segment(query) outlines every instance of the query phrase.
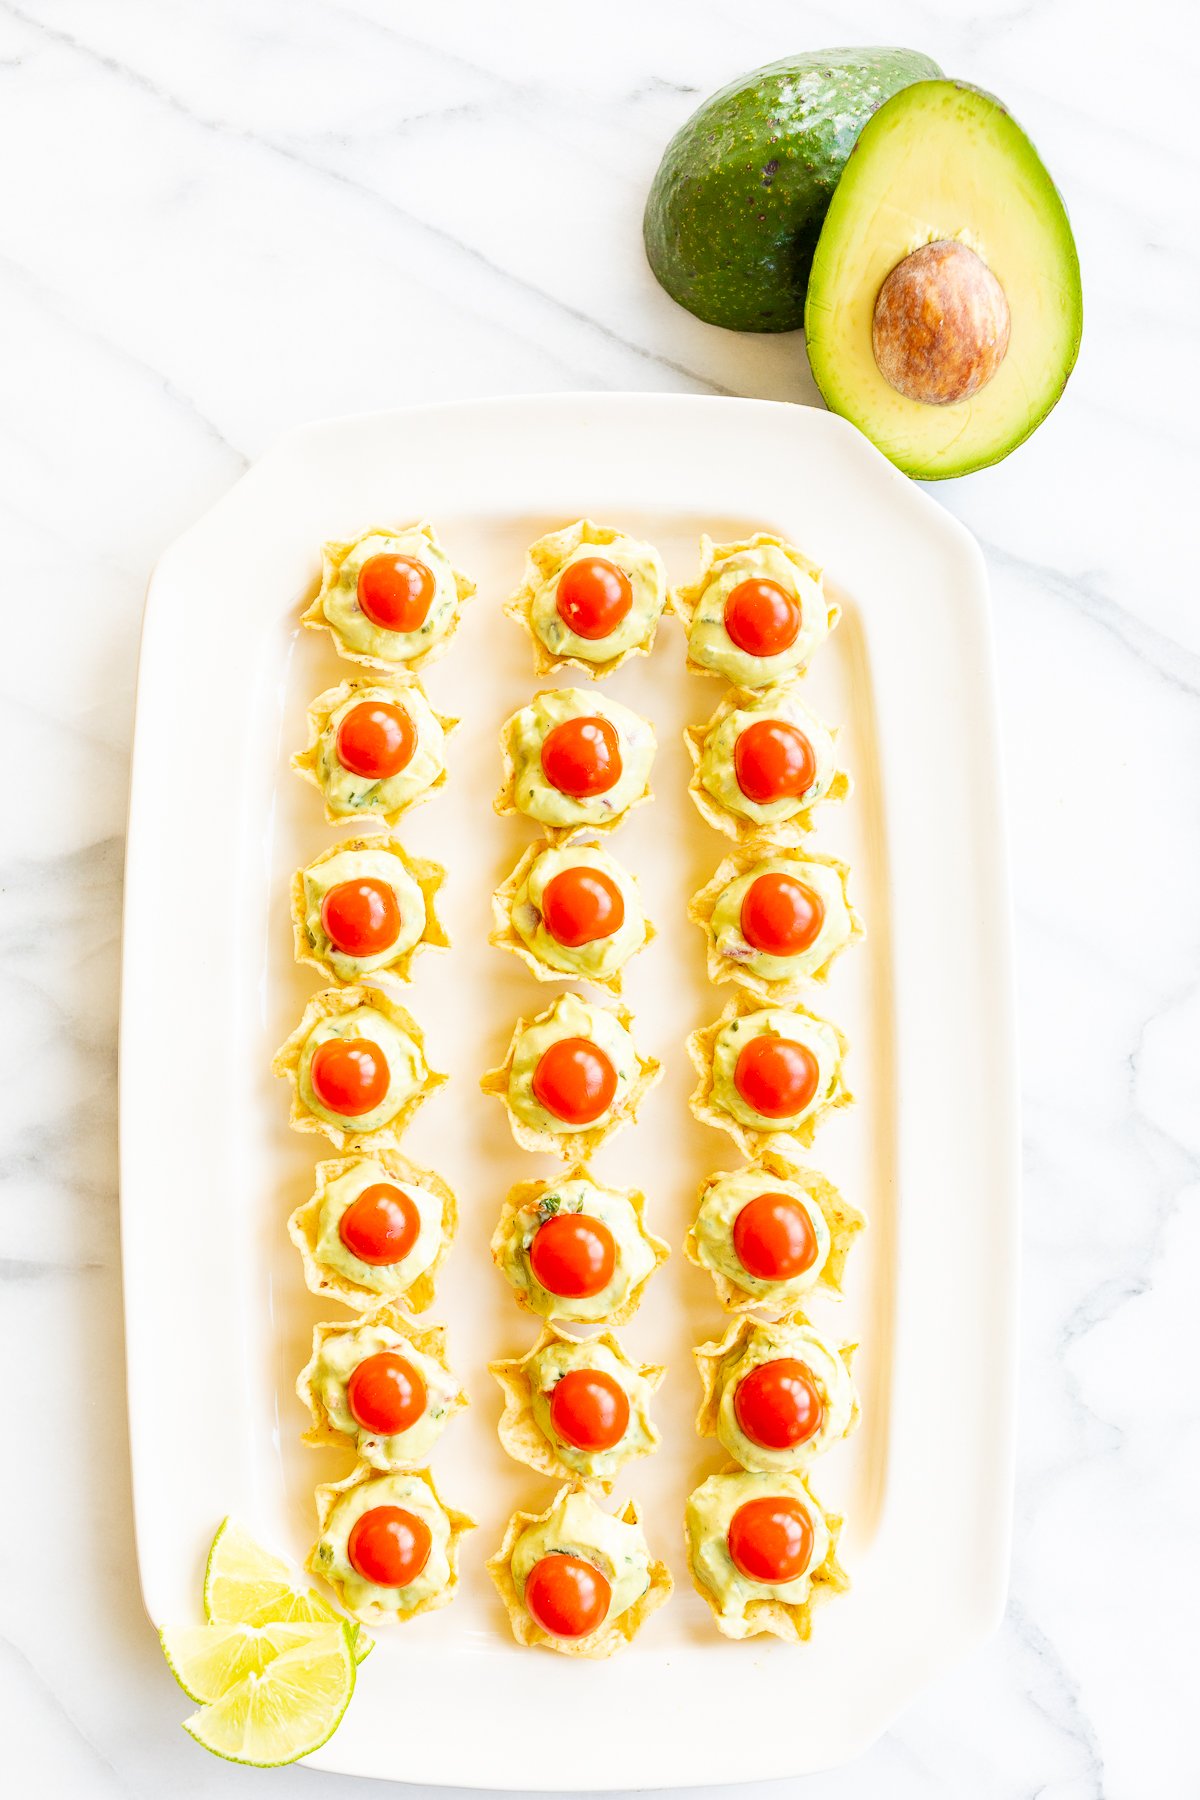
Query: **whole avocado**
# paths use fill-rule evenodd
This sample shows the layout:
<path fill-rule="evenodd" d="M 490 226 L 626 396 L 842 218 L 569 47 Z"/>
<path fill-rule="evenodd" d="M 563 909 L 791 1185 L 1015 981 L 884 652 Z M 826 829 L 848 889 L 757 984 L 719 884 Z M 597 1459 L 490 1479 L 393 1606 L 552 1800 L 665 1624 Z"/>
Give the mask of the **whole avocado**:
<path fill-rule="evenodd" d="M 809 269 L 822 221 L 844 166 L 865 122 L 888 97 L 915 82 L 940 76 L 940 67 L 924 54 L 901 48 L 849 48 L 799 53 L 744 75 L 708 99 L 678 131 L 666 150 L 651 187 L 644 215 L 644 245 L 654 275 L 673 298 L 706 322 L 743 331 L 786 331 L 801 327 Z"/>

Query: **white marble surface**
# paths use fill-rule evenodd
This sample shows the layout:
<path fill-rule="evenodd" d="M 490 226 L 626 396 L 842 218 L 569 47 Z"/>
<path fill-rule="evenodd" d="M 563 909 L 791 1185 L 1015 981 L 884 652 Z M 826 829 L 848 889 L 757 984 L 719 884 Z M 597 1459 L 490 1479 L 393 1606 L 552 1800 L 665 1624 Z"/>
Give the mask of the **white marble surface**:
<path fill-rule="evenodd" d="M 445 397 L 573 387 L 725 391 L 814 402 L 799 338 L 742 338 L 701 326 L 657 291 L 639 254 L 640 203 L 664 140 L 702 95 L 743 69 L 796 48 L 900 38 L 1004 97 L 1034 134 L 1066 193 L 1083 253 L 1088 314 L 1084 350 L 1065 402 L 1031 443 L 1001 467 L 937 491 L 984 542 L 992 572 L 1007 741 L 1021 989 L 1026 1161 L 1022 1410 L 1011 1609 L 997 1638 L 917 1704 L 859 1765 L 800 1784 L 807 1800 L 1173 1800 L 1200 1792 L 1195 1730 L 1200 1214 L 1200 624 L 1192 542 L 1198 471 L 1186 383 L 1193 351 L 1196 20 L 1182 0 L 1124 8 L 1073 0 L 792 5 L 610 0 L 602 7 L 387 4 L 389 0 L 24 1 L 0 5 L 0 483 L 10 650 L 0 664 L 12 768 L 5 790 L 0 949 L 3 1014 L 3 1356 L 9 1397 L 0 1582 L 0 1758 L 16 1792 L 43 1796 L 226 1795 L 265 1778 L 205 1759 L 177 1730 L 182 1705 L 140 1610 L 133 1559 L 123 1392 L 114 1121 L 121 857 L 137 631 L 146 576 L 160 550 L 286 427 L 314 416 Z M 348 1780 L 292 1770 L 271 1778 L 273 1792 L 340 1800 L 365 1791 Z"/>

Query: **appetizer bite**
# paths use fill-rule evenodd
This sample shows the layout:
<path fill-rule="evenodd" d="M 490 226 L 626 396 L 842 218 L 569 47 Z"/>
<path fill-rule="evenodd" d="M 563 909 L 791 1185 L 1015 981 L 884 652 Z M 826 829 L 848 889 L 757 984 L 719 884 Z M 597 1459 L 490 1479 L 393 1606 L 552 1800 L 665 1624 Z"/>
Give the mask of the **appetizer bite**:
<path fill-rule="evenodd" d="M 835 766 L 834 734 L 803 703 L 797 682 L 755 693 L 735 692 L 724 700 L 705 727 L 685 731 L 685 741 L 695 769 L 688 788 L 701 815 L 718 830 L 741 843 L 794 844 L 813 828 L 813 810 L 821 801 L 842 799 L 849 791 L 849 777 Z"/>
<path fill-rule="evenodd" d="M 395 1150 L 381 1149 L 368 1156 L 332 1158 L 316 1165 L 317 1192 L 290 1216 L 287 1229 L 301 1256 L 308 1290 L 358 1309 L 376 1308 L 381 1301 L 403 1300 L 407 1309 L 420 1312 L 432 1304 L 435 1274 L 448 1252 L 457 1224 L 457 1204 L 452 1190 L 436 1173 L 415 1166 Z"/>
<path fill-rule="evenodd" d="M 436 898 L 447 873 L 440 863 L 410 857 L 396 838 L 352 838 L 334 845 L 293 877 L 291 899 L 296 961 L 314 966 L 331 979 L 352 984 L 370 974 L 385 973 L 408 982 L 414 955 L 426 945 L 445 946 L 450 942 L 436 911 Z"/>
<path fill-rule="evenodd" d="M 609 674 L 632 655 L 650 652 L 667 597 L 666 571 L 657 549 L 616 530 L 582 519 L 535 541 L 528 549 L 524 583 L 506 603 L 504 611 L 527 628 L 533 644 L 537 674 L 544 675 L 564 667 L 578 667 L 597 678 Z"/>
<path fill-rule="evenodd" d="M 515 1141 L 526 1150 L 586 1157 L 625 1122 L 634 1120 L 643 1097 L 661 1077 L 661 1063 L 640 1055 L 631 1034 L 632 1016 L 625 1007 L 607 1008 L 568 992 L 531 1021 L 518 1020 L 503 1065 L 483 1075 L 481 1089 L 504 1100 Z"/>
<path fill-rule="evenodd" d="M 378 819 L 393 827 L 404 813 L 434 793 L 446 783 L 445 738 L 458 722 L 435 712 L 415 678 L 397 674 L 387 680 L 347 681 L 320 694 L 308 708 L 309 743 L 292 759 L 293 767 L 322 794 L 327 822 Z"/>
<path fill-rule="evenodd" d="M 360 1461 L 379 1471 L 394 1472 L 422 1467 L 451 1417 L 468 1404 L 467 1396 L 447 1366 L 444 1327 L 416 1327 L 398 1308 L 386 1306 L 358 1321 L 320 1324 L 314 1327 L 312 1354 L 297 1381 L 297 1395 L 312 1414 L 313 1424 L 302 1440 L 308 1444 L 352 1449 Z"/>
<path fill-rule="evenodd" d="M 740 1171 L 709 1177 L 701 1186 L 698 1210 L 683 1247 L 689 1260 L 712 1273 L 720 1304 L 730 1313 L 759 1312 L 776 1319 L 790 1315 L 815 1286 L 840 1297 L 845 1259 L 864 1219 L 827 1179 L 768 1150 L 754 1163 Z"/>
<path fill-rule="evenodd" d="M 695 1429 L 702 1436 L 716 1436 L 724 1449 L 741 1467 L 762 1472 L 800 1469 L 858 1426 L 861 1405 L 849 1371 L 854 1345 L 832 1346 L 802 1315 L 781 1323 L 765 1324 L 746 1318 L 731 1323 L 723 1339 L 698 1346 L 694 1352 L 704 1391 Z"/>
<path fill-rule="evenodd" d="M 708 1602 L 720 1632 L 735 1640 L 766 1633 L 791 1641 L 806 1640 L 811 1634 L 813 1604 L 824 1595 L 845 1590 L 850 1584 L 835 1555 L 842 1519 L 823 1510 L 799 1473 L 728 1471 L 711 1476 L 688 1497 L 685 1526 L 690 1572 L 698 1592 Z"/>
<path fill-rule="evenodd" d="M 346 1480 L 316 1488 L 319 1536 L 306 1566 L 331 1584 L 348 1614 L 368 1624 L 398 1623 L 450 1603 L 458 1583 L 458 1554 L 461 1537 L 476 1524 L 472 1516 L 449 1507 L 440 1499 L 429 1471 L 381 1474 L 360 1463 Z"/>
<path fill-rule="evenodd" d="M 715 546 L 706 535 L 701 538 L 701 571 L 696 583 L 673 591 L 671 605 L 686 626 L 688 645 L 688 667 L 697 672 L 718 675 L 742 689 L 760 689 L 802 672 L 840 618 L 840 608 L 823 594 L 821 571 L 797 549 L 774 535 L 759 533 L 744 541 Z"/>
<path fill-rule="evenodd" d="M 688 917 L 704 931 L 709 979 L 717 984 L 732 981 L 767 1001 L 786 1000 L 803 979 L 824 983 L 836 958 L 847 946 L 865 934 L 847 893 L 848 868 L 843 862 L 815 852 L 786 849 L 770 853 L 740 851 L 722 861 L 711 880 L 689 901 Z"/>
<path fill-rule="evenodd" d="M 807 1147 L 826 1114 L 853 1102 L 842 1072 L 848 1042 L 836 1027 L 798 1005 L 755 1009 L 749 1000 L 741 997 L 729 1004 L 717 1022 L 688 1036 L 688 1052 L 701 1081 L 689 1100 L 694 1117 L 728 1133 L 748 1157 L 768 1148 L 776 1134 L 786 1135 Z"/>
<path fill-rule="evenodd" d="M 519 812 L 542 824 L 554 841 L 583 827 L 603 831 L 616 825 L 633 806 L 650 798 L 649 775 L 657 744 L 651 723 L 618 702 L 568 687 L 543 690 L 505 722 L 501 735 L 505 780 L 494 806 L 499 815 Z"/>
<path fill-rule="evenodd" d="M 410 1014 L 381 989 L 367 984 L 322 991 L 309 999 L 299 1025 L 279 1050 L 272 1065 L 275 1074 L 288 1080 L 292 1089 L 291 1123 L 296 1130 L 321 1132 L 340 1150 L 394 1146 L 424 1100 L 448 1078 L 429 1069 L 420 1028 Z"/>
<path fill-rule="evenodd" d="M 585 1339 L 574 1339 L 545 1324 L 536 1345 L 523 1358 L 494 1361 L 488 1367 L 502 1389 L 506 1404 L 497 1430 L 503 1447 L 513 1459 L 553 1478 L 610 1492 L 615 1478 L 628 1461 L 655 1451 L 661 1439 L 650 1417 L 649 1403 L 665 1374 L 664 1367 L 635 1365 L 626 1355 L 615 1336 L 607 1331 Z"/>
<path fill-rule="evenodd" d="M 591 1658 L 605 1658 L 631 1641 L 647 1617 L 668 1599 L 674 1585 L 666 1564 L 652 1559 L 632 1500 L 615 1516 L 604 1511 L 584 1490 L 564 1487 L 544 1514 L 517 1512 L 510 1518 L 500 1550 L 487 1564 L 519 1643 Z"/>
<path fill-rule="evenodd" d="M 597 1183 L 585 1166 L 576 1165 L 558 1182 L 539 1180 L 518 1183 L 508 1194 L 490 1245 L 493 1259 L 512 1287 L 519 1306 L 545 1319 L 614 1325 L 623 1324 L 638 1309 L 649 1279 L 670 1254 L 666 1243 L 649 1232 L 644 1221 L 646 1197 L 638 1190 L 618 1190 Z"/>
<path fill-rule="evenodd" d="M 520 956 L 540 982 L 568 979 L 587 980 L 618 994 L 624 965 L 656 935 L 644 914 L 637 881 L 607 850 L 571 839 L 560 845 L 544 842 L 529 847 L 493 897 L 494 929 L 488 941 Z"/>
<path fill-rule="evenodd" d="M 397 530 L 376 527 L 351 541 L 324 545 L 321 589 L 301 618 L 304 626 L 329 631 L 338 652 L 347 659 L 385 670 L 401 667 L 416 670 L 444 652 L 459 622 L 464 604 L 475 592 L 474 584 L 451 565 L 431 526 L 423 521 Z"/>

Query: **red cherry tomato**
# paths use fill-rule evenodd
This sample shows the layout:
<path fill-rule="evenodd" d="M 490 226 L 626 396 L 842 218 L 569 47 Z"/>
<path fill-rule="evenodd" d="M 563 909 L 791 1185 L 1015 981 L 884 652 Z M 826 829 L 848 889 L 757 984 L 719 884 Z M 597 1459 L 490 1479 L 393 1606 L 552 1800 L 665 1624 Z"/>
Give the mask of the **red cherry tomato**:
<path fill-rule="evenodd" d="M 607 1054 L 589 1038 L 573 1037 L 558 1040 L 543 1053 L 534 1071 L 532 1083 L 534 1097 L 544 1109 L 565 1122 L 574 1125 L 586 1125 L 600 1117 L 612 1104 L 617 1089 L 617 1074 Z"/>
<path fill-rule="evenodd" d="M 578 947 L 613 934 L 623 926 L 625 911 L 620 886 L 606 873 L 585 864 L 565 869 L 551 879 L 543 892 L 543 916 L 547 930 L 558 943 L 568 947 Z"/>
<path fill-rule="evenodd" d="M 809 1368 L 797 1358 L 779 1358 L 756 1366 L 737 1385 L 734 1396 L 734 1413 L 741 1430 L 753 1442 L 768 1449 L 788 1449 L 806 1441 L 820 1429 L 824 1415 L 822 1399 Z"/>
<path fill-rule="evenodd" d="M 341 1039 L 333 1037 L 318 1045 L 310 1061 L 309 1076 L 315 1096 L 328 1111 L 352 1118 L 374 1111 L 383 1101 L 389 1088 L 389 1071 L 384 1053 L 377 1044 L 364 1038 Z"/>
<path fill-rule="evenodd" d="M 567 567 L 559 579 L 556 594 L 556 608 L 561 619 L 576 635 L 589 640 L 601 639 L 613 632 L 630 611 L 633 598 L 632 585 L 626 572 L 610 561 L 599 557 L 579 559 Z"/>
<path fill-rule="evenodd" d="M 374 1266 L 384 1266 L 400 1262 L 415 1247 L 420 1231 L 420 1213 L 414 1201 L 401 1189 L 387 1182 L 377 1182 L 363 1189 L 342 1214 L 338 1224 L 339 1235 L 346 1248 L 362 1261 Z"/>
<path fill-rule="evenodd" d="M 781 719 L 755 720 L 742 731 L 735 742 L 734 757 L 736 779 L 743 794 L 754 803 L 765 804 L 787 798 L 802 798 L 813 785 L 816 777 L 816 759 L 810 741 L 798 727 Z"/>
<path fill-rule="evenodd" d="M 754 879 L 744 895 L 740 916 L 741 933 L 752 947 L 769 955 L 780 957 L 796 955 L 811 947 L 820 932 L 825 916 L 824 903 L 815 891 L 793 876 L 769 871 Z"/>
<path fill-rule="evenodd" d="M 541 752 L 541 765 L 546 778 L 556 790 L 576 799 L 588 798 L 607 792 L 619 781 L 622 771 L 622 761 L 617 731 L 610 721 L 600 716 L 588 716 L 568 719 L 551 728 L 544 739 Z"/>
<path fill-rule="evenodd" d="M 806 1045 L 783 1038 L 761 1035 L 751 1039 L 739 1054 L 734 1073 L 734 1086 L 748 1106 L 767 1118 L 785 1118 L 801 1113 L 813 1100 L 819 1081 L 819 1064 Z"/>
<path fill-rule="evenodd" d="M 551 1398 L 550 1417 L 555 1434 L 560 1440 L 583 1451 L 598 1452 L 612 1449 L 624 1435 L 629 1423 L 630 1407 L 628 1396 L 619 1382 L 604 1370 L 581 1368 L 570 1370 L 557 1382 Z"/>
<path fill-rule="evenodd" d="M 404 633 L 416 631 L 424 624 L 436 591 L 436 581 L 431 569 L 417 558 L 407 555 L 380 554 L 367 559 L 360 569 L 357 585 L 357 597 L 360 608 L 371 622 L 382 629 Z"/>
<path fill-rule="evenodd" d="M 425 1411 L 427 1396 L 425 1383 L 418 1370 L 403 1356 L 391 1351 L 383 1351 L 368 1356 L 354 1368 L 348 1380 L 346 1394 L 349 1409 L 357 1423 L 368 1432 L 388 1436 L 405 1431 L 415 1423 Z"/>
<path fill-rule="evenodd" d="M 336 750 L 339 761 L 351 773 L 374 780 L 391 777 L 401 772 L 410 762 L 416 746 L 416 732 L 409 712 L 399 705 L 377 699 L 358 703 L 342 719 L 336 734 Z"/>
<path fill-rule="evenodd" d="M 360 1515 L 349 1532 L 347 1551 L 351 1565 L 363 1579 L 381 1586 L 405 1588 L 422 1573 L 430 1555 L 431 1537 L 429 1527 L 421 1517 L 398 1506 L 385 1505 L 373 1508 Z"/>
<path fill-rule="evenodd" d="M 371 878 L 358 878 L 337 885 L 328 890 L 321 903 L 321 920 L 325 932 L 336 950 L 350 957 L 366 957 L 380 953 L 396 942 L 401 926 L 401 914 L 394 889 L 383 881 Z"/>
<path fill-rule="evenodd" d="M 727 1542 L 731 1558 L 740 1572 L 751 1580 L 776 1586 L 794 1580 L 807 1570 L 813 1552 L 814 1536 L 810 1516 L 800 1501 L 788 1496 L 763 1496 L 747 1501 L 735 1511 L 728 1529 Z"/>
<path fill-rule="evenodd" d="M 766 1192 L 754 1197 L 738 1213 L 733 1224 L 733 1243 L 739 1261 L 748 1274 L 760 1280 L 788 1280 L 809 1270 L 816 1260 L 819 1246 L 810 1215 L 802 1203 L 793 1196 L 776 1192 Z"/>
<path fill-rule="evenodd" d="M 799 633 L 801 622 L 801 610 L 798 600 L 780 584 L 770 579 L 750 579 L 740 583 L 731 590 L 725 602 L 724 619 L 726 631 L 736 646 L 748 654 L 764 658 L 780 654 L 790 648 Z"/>
<path fill-rule="evenodd" d="M 565 1638 L 580 1638 L 599 1628 L 607 1615 L 611 1599 L 611 1587 L 603 1573 L 591 1563 L 570 1553 L 552 1552 L 534 1565 L 526 1581 L 525 1604 L 535 1623 L 549 1635 Z"/>
<path fill-rule="evenodd" d="M 530 1245 L 530 1267 L 535 1278 L 546 1291 L 564 1298 L 588 1298 L 602 1291 L 612 1279 L 616 1260 L 615 1244 L 611 1232 L 601 1220 L 584 1214 L 554 1214 L 539 1226 Z"/>

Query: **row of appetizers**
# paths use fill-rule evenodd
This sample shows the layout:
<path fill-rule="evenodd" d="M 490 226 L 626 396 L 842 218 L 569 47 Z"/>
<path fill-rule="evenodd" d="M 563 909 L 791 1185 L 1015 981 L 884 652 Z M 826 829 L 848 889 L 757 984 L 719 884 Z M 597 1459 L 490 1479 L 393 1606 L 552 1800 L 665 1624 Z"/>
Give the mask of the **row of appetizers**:
<path fill-rule="evenodd" d="M 838 607 L 823 594 L 819 571 L 795 547 L 768 533 L 721 545 L 701 538 L 701 566 L 696 582 L 669 591 L 663 559 L 653 546 L 616 529 L 583 519 L 545 535 L 528 548 L 524 581 L 505 603 L 505 611 L 528 629 L 539 675 L 573 666 L 595 679 L 609 675 L 631 656 L 651 651 L 660 619 L 669 604 L 686 628 L 689 668 L 723 677 L 741 690 L 775 685 L 803 669 L 838 618 Z M 446 650 L 476 584 L 452 566 L 432 526 L 419 522 L 399 529 L 375 528 L 353 540 L 324 546 L 321 586 L 302 622 L 330 633 L 341 656 L 377 669 L 420 668 Z"/>
<path fill-rule="evenodd" d="M 811 832 L 815 807 L 846 795 L 849 779 L 837 766 L 834 733 L 811 712 L 794 680 L 756 693 L 731 693 L 704 727 L 687 731 L 686 742 L 695 768 L 689 791 L 705 819 L 743 846 L 791 846 Z M 506 721 L 502 731 L 504 782 L 495 804 L 501 814 L 519 812 L 540 824 L 555 843 L 582 832 L 605 832 L 648 798 L 656 740 L 651 723 L 615 699 L 569 687 L 542 690 Z M 294 760 L 299 771 L 320 789 L 329 823 L 377 819 L 390 826 L 445 782 L 445 737 L 457 722 L 436 713 L 414 676 L 397 674 L 366 681 L 346 681 L 316 697 L 308 711 L 310 742 Z"/>

